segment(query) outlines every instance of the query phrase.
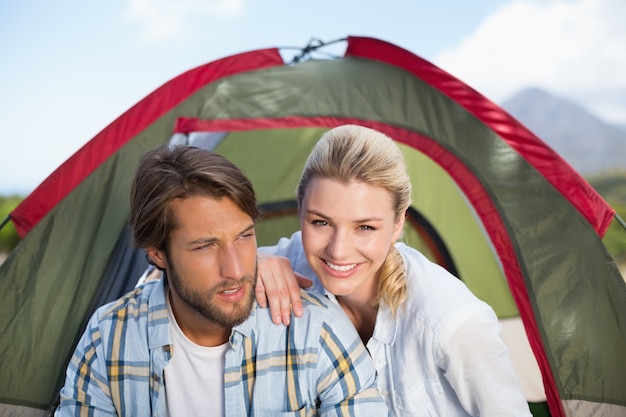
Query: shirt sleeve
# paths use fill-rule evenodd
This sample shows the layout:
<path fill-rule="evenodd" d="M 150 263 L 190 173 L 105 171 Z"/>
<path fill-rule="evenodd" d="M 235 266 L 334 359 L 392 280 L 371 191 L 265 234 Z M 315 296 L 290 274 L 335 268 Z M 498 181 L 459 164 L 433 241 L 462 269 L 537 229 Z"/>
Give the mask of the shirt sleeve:
<path fill-rule="evenodd" d="M 287 257 L 294 271 L 308 278 L 312 281 L 312 286 L 308 288 L 308 291 L 320 295 L 324 295 L 325 291 L 321 283 L 309 265 L 302 245 L 301 232 L 297 231 L 289 238 L 280 238 L 277 244 L 273 246 L 267 246 L 257 248 L 261 252 L 277 256 Z"/>
<path fill-rule="evenodd" d="M 494 313 L 486 309 L 467 314 L 462 321 L 446 334 L 444 333 L 440 343 L 446 349 L 440 349 L 441 366 L 447 379 L 454 390 L 461 404 L 471 416 L 502 416 L 531 417 L 530 410 L 515 372 L 508 348 L 499 336 L 500 325 Z"/>
<path fill-rule="evenodd" d="M 381 395 L 376 387 L 376 372 L 372 361 L 353 326 L 343 312 L 339 311 L 339 307 L 331 306 L 329 317 L 333 317 L 332 321 L 327 321 L 322 325 L 320 337 L 320 353 L 318 363 L 318 376 L 317 389 L 320 401 L 319 412 L 321 416 L 368 416 L 377 417 L 390 415 Z"/>
<path fill-rule="evenodd" d="M 95 314 L 90 321 L 74 352 L 67 369 L 65 382 L 60 394 L 60 404 L 55 413 L 55 417 L 86 415 L 98 417 L 103 416 L 117 416 L 116 411 L 110 396 L 109 385 L 104 358 L 104 354 L 100 329 Z"/>
<path fill-rule="evenodd" d="M 273 255 L 285 257 L 289 259 L 292 266 L 295 269 L 297 265 L 301 264 L 302 262 L 306 262 L 306 257 L 303 250 L 301 238 L 301 232 L 296 232 L 289 238 L 284 237 L 280 238 L 276 245 L 270 246 L 263 246 L 258 248 L 259 251 L 265 253 Z"/>

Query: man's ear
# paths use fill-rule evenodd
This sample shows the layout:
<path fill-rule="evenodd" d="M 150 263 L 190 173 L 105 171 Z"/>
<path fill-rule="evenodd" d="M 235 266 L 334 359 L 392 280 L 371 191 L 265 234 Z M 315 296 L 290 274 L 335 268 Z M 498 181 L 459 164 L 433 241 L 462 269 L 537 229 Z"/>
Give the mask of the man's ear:
<path fill-rule="evenodd" d="M 164 252 L 154 247 L 148 247 L 146 250 L 148 255 L 152 261 L 159 269 L 164 270 L 167 268 L 167 258 Z"/>

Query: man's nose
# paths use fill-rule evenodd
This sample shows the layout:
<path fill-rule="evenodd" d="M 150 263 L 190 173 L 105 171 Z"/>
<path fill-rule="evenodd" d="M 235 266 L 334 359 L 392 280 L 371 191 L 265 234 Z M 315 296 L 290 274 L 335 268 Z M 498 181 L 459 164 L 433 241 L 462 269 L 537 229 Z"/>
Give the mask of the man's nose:
<path fill-rule="evenodd" d="M 220 273 L 223 278 L 237 279 L 238 280 L 244 276 L 246 271 L 244 262 L 241 254 L 235 245 L 229 245 L 222 248 L 220 252 Z"/>

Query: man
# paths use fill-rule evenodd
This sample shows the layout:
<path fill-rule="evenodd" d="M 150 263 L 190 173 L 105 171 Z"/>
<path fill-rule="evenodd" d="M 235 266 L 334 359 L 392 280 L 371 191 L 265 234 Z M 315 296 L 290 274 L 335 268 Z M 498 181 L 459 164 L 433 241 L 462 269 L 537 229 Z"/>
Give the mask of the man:
<path fill-rule="evenodd" d="M 148 153 L 141 161 L 132 184 L 130 222 L 137 247 L 145 248 L 152 263 L 165 272 L 163 278 L 142 284 L 121 299 L 102 307 L 93 315 L 68 367 L 57 416 L 81 415 L 164 416 L 327 415 L 382 416 L 388 413 L 376 388 L 375 371 L 368 354 L 348 319 L 338 308 L 320 298 L 303 293 L 304 314 L 287 327 L 273 325 L 268 310 L 257 308 L 254 297 L 257 270 L 255 222 L 260 215 L 252 185 L 237 167 L 219 155 L 197 148 L 164 146 Z"/>

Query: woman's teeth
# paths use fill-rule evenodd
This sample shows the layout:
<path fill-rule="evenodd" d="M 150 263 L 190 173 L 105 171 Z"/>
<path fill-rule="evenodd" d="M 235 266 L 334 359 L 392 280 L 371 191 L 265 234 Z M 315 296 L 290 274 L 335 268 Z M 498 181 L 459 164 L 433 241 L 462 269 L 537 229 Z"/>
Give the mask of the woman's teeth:
<path fill-rule="evenodd" d="M 343 265 L 336 265 L 331 263 L 327 261 L 324 261 L 328 267 L 336 271 L 341 272 L 345 272 L 351 270 L 355 268 L 357 264 Z"/>

